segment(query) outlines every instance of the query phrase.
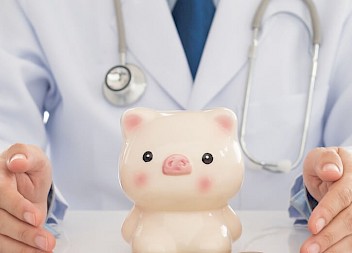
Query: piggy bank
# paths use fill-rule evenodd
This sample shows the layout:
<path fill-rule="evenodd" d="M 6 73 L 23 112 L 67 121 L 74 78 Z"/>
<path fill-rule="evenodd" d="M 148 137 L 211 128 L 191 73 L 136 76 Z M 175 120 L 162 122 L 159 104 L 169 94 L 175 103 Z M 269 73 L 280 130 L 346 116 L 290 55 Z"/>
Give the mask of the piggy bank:
<path fill-rule="evenodd" d="M 241 235 L 241 224 L 238 217 L 228 204 L 228 200 L 234 196 L 240 189 L 243 179 L 243 160 L 237 138 L 237 122 L 235 114 L 229 109 L 223 108 L 201 111 L 156 111 L 144 108 L 135 108 L 126 111 L 120 120 L 125 143 L 120 157 L 119 168 L 119 177 L 122 188 L 127 196 L 134 202 L 134 206 L 124 222 L 122 228 L 122 236 L 131 246 L 133 253 L 221 253 L 231 253 L 232 243 Z"/>

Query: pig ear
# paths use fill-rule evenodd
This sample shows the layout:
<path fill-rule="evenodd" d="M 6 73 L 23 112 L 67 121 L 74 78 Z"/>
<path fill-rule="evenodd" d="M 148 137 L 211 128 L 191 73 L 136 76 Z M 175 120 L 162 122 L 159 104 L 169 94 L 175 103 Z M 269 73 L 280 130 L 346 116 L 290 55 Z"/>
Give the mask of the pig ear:
<path fill-rule="evenodd" d="M 225 108 L 217 108 L 219 109 L 214 109 L 215 118 L 214 116 L 215 121 L 222 130 L 226 132 L 226 134 L 230 134 L 236 137 L 237 140 L 237 118 L 234 112 L 229 109 Z"/>
<path fill-rule="evenodd" d="M 121 129 L 125 137 L 127 137 L 131 134 L 133 133 L 147 122 L 152 118 L 155 118 L 157 112 L 153 110 L 145 108 L 135 108 L 127 110 L 122 116 L 121 119 Z"/>

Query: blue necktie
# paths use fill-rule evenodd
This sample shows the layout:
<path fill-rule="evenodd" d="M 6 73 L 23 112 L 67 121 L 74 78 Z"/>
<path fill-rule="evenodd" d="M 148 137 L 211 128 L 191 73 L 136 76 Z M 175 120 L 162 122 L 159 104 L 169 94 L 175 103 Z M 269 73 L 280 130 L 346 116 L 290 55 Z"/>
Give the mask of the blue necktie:
<path fill-rule="evenodd" d="M 212 0 L 179 0 L 176 2 L 172 15 L 173 13 L 174 20 L 180 36 L 193 78 L 194 80 L 198 67 L 199 63 L 203 50 L 212 21 L 215 11 L 215 7 Z"/>

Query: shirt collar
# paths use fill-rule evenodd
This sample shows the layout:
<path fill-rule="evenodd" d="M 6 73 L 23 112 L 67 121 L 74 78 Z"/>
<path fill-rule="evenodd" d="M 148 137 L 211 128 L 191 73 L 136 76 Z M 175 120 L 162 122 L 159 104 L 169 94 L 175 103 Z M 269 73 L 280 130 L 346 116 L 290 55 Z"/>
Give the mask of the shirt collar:
<path fill-rule="evenodd" d="M 170 10 L 174 10 L 173 9 L 175 5 L 177 0 L 167 0 Z M 215 6 L 216 8 L 220 0 L 213 0 Z"/>

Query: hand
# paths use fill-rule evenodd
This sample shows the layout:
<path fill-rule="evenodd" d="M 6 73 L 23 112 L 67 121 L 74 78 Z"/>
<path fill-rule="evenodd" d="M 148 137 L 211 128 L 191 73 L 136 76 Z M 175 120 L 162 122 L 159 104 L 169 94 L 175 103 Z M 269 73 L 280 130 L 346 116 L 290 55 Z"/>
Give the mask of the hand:
<path fill-rule="evenodd" d="M 47 211 L 47 198 L 51 183 L 51 167 L 48 159 L 42 151 L 38 148 L 33 146 L 20 144 L 15 144 L 5 151 L 0 156 L 0 252 L 52 252 L 55 246 L 55 239 L 53 235 L 42 227 L 45 222 Z"/>
<path fill-rule="evenodd" d="M 333 148 L 319 148 L 315 149 L 309 153 L 304 163 L 303 174 L 304 181 L 308 191 L 319 203 L 313 211 L 308 222 L 308 227 L 313 235 L 305 241 L 301 248 L 301 253 L 339 252 L 352 252 L 352 157 L 352 153 L 342 148 L 331 147 Z"/>

